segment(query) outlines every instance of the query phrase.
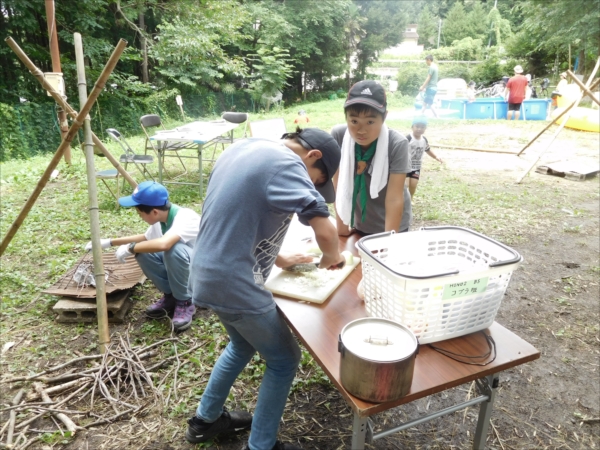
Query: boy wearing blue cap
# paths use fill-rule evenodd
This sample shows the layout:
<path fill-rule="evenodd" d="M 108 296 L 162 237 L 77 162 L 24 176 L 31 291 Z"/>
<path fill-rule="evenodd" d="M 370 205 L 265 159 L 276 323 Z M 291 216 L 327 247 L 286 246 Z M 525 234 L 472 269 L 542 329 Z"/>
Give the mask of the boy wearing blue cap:
<path fill-rule="evenodd" d="M 126 258 L 134 256 L 146 277 L 151 280 L 163 295 L 160 299 L 145 310 L 148 317 L 157 318 L 173 315 L 173 326 L 176 331 L 182 331 L 190 327 L 195 309 L 187 290 L 191 254 L 199 231 L 200 217 L 195 211 L 169 203 L 169 195 L 165 187 L 153 181 L 146 181 L 139 184 L 131 195 L 119 199 L 119 204 L 124 207 L 135 207 L 139 217 L 151 226 L 143 234 L 111 239 L 101 239 L 102 249 L 114 246 L 119 246 L 116 252 L 116 259 L 123 264 Z M 91 251 L 91 241 L 86 246 L 86 251 Z"/>
<path fill-rule="evenodd" d="M 422 159 L 424 153 L 441 163 L 443 163 L 442 159 L 435 155 L 431 149 L 425 136 L 423 135 L 427 127 L 427 118 L 423 116 L 413 118 L 412 127 L 412 132 L 407 135 L 406 137 L 409 142 L 409 149 L 411 161 L 411 172 L 407 174 L 408 188 L 412 199 L 414 197 L 420 176 L 420 172 L 422 164 Z"/>

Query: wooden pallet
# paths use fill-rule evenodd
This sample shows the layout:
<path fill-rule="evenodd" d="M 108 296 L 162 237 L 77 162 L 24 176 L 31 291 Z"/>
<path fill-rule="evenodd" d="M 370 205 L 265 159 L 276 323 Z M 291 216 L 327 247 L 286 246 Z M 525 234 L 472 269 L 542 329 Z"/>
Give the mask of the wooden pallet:
<path fill-rule="evenodd" d="M 591 168 L 578 163 L 562 162 L 559 162 L 550 164 L 538 166 L 535 171 L 539 173 L 563 177 L 568 180 L 573 181 L 583 181 L 595 177 L 600 172 L 600 168 Z"/>

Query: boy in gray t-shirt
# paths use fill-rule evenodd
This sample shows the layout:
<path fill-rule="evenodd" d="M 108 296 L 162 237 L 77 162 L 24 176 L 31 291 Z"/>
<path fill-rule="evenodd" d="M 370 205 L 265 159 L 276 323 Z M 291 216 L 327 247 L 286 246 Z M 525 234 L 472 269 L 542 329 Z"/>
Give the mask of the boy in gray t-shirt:
<path fill-rule="evenodd" d="M 399 132 L 387 128 L 384 123 L 387 113 L 385 91 L 381 85 L 371 80 L 357 82 L 350 90 L 344 106 L 347 124 L 335 126 L 330 133 L 342 148 L 342 158 L 340 169 L 334 178 L 336 189 L 336 208 L 338 235 L 350 235 L 355 230 L 365 234 L 371 234 L 389 231 L 403 232 L 408 231 L 412 218 L 410 195 L 405 185 L 406 176 L 411 170 L 407 139 Z M 384 149 L 381 141 L 388 141 Z"/>

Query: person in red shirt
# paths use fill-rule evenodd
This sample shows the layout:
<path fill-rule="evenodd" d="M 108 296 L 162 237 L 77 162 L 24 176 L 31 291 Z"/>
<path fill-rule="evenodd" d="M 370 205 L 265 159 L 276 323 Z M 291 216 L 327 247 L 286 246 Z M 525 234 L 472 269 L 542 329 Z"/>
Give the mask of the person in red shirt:
<path fill-rule="evenodd" d="M 300 110 L 298 113 L 298 117 L 294 120 L 294 124 L 302 125 L 307 124 L 311 121 L 310 120 L 305 111 L 304 110 Z"/>
<path fill-rule="evenodd" d="M 508 102 L 508 107 L 507 120 L 511 120 L 514 114 L 515 120 L 519 119 L 521 105 L 526 95 L 526 90 L 528 83 L 528 81 L 526 77 L 522 75 L 523 71 L 522 66 L 518 65 L 514 67 L 515 75 L 509 79 L 504 92 L 504 96 Z"/>

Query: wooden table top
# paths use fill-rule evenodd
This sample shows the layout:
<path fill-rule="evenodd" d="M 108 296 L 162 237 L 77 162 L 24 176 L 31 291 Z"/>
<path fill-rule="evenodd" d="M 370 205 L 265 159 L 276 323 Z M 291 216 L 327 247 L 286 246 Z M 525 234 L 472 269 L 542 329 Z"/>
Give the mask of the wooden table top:
<path fill-rule="evenodd" d="M 409 393 L 404 397 L 396 401 L 377 404 L 363 401 L 351 395 L 341 386 L 339 373 L 340 357 L 338 350 L 338 336 L 345 325 L 356 319 L 367 317 L 364 302 L 357 297 L 356 288 L 362 277 L 361 264 L 323 304 L 308 303 L 279 296 L 274 296 L 276 303 L 294 332 L 351 406 L 363 418 L 388 409 L 507 369 L 540 358 L 540 352 L 528 343 L 496 322 L 486 331 L 495 340 L 497 355 L 495 361 L 485 366 L 468 365 L 453 360 L 432 349 L 428 344 L 422 345 L 416 358 L 412 385 Z M 487 339 L 479 332 L 461 337 L 435 343 L 434 345 L 460 354 L 479 355 L 488 352 Z M 348 250 L 358 255 L 354 245 L 360 237 L 354 234 L 348 238 L 340 238 L 340 250 Z"/>

